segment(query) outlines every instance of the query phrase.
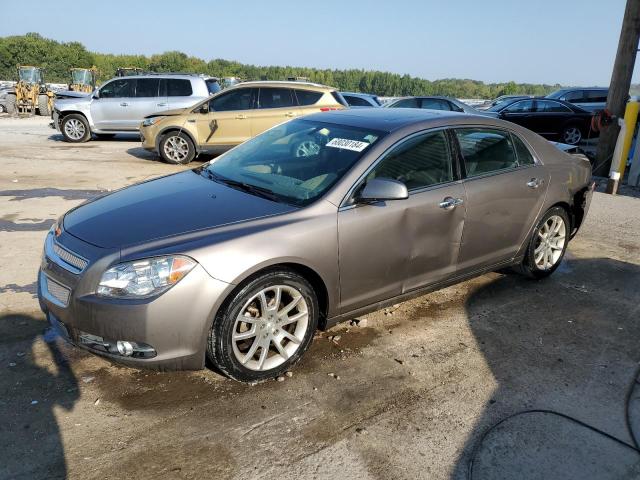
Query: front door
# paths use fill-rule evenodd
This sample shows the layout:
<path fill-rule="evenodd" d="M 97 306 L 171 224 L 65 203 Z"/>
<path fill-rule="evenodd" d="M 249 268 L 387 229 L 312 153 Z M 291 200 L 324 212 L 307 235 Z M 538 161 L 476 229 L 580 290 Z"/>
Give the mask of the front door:
<path fill-rule="evenodd" d="M 129 108 L 135 98 L 135 79 L 129 78 L 120 78 L 107 83 L 99 90 L 99 98 L 93 99 L 90 107 L 92 119 L 96 128 L 100 130 L 125 131 L 130 129 L 131 122 L 130 119 L 131 112 Z"/>
<path fill-rule="evenodd" d="M 444 129 L 411 136 L 393 149 L 368 173 L 362 183 L 373 178 L 389 178 L 404 182 L 410 193 L 409 199 L 362 205 L 349 205 L 341 208 L 338 215 L 339 257 L 341 289 L 341 310 L 345 312 L 413 290 L 446 279 L 455 273 L 459 249 L 466 213 L 463 187 L 455 172 L 448 137 Z"/>
<path fill-rule="evenodd" d="M 198 143 L 206 149 L 214 150 L 219 147 L 226 147 L 238 145 L 251 137 L 251 128 L 250 117 L 257 89 L 251 88 L 237 88 L 212 98 L 209 102 L 209 113 L 193 113 L 189 121 L 195 121 L 198 133 Z"/>
<path fill-rule="evenodd" d="M 529 99 L 514 102 L 500 112 L 500 117 L 505 120 L 513 122 L 526 128 L 532 129 L 533 125 L 533 120 L 532 116 L 534 111 L 534 101 Z"/>
<path fill-rule="evenodd" d="M 523 243 L 542 207 L 549 177 L 545 167 L 535 160 L 525 143 L 516 135 L 500 129 L 482 128 L 459 128 L 454 131 L 462 153 L 467 178 L 463 182 L 466 194 L 467 214 L 458 264 L 459 273 L 465 273 L 497 264 L 512 259 Z"/>

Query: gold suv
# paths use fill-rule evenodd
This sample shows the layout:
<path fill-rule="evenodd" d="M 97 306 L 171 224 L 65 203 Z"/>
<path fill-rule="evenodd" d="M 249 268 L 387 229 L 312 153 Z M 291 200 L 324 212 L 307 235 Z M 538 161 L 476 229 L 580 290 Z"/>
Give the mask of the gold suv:
<path fill-rule="evenodd" d="M 334 88 L 317 84 L 302 82 L 265 81 L 242 82 L 188 108 L 163 112 L 145 117 L 140 127 L 143 146 L 146 150 L 155 151 L 167 162 L 175 164 L 188 164 L 199 153 L 221 153 L 270 128 L 291 119 L 315 112 L 342 109 L 347 107 L 346 102 Z M 298 147 L 301 151 L 292 152 L 297 156 L 307 156 L 303 144 Z"/>

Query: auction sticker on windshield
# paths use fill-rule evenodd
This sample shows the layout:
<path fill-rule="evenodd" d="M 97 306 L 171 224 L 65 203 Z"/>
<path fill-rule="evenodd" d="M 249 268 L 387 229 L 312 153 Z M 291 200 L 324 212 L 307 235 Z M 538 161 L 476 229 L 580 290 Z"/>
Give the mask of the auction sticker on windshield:
<path fill-rule="evenodd" d="M 334 138 L 325 145 L 329 147 L 344 149 L 359 152 L 363 151 L 366 147 L 370 145 L 369 143 L 360 141 L 347 139 L 338 138 Z"/>

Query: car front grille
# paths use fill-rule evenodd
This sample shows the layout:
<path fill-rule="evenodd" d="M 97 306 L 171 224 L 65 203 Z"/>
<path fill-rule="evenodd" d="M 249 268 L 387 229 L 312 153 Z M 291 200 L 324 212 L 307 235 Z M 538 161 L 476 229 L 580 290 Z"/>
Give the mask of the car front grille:
<path fill-rule="evenodd" d="M 86 268 L 88 264 L 87 260 L 72 252 L 58 245 L 54 240 L 52 248 L 54 253 L 64 262 L 73 267 L 80 272 Z"/>
<path fill-rule="evenodd" d="M 48 293 L 65 307 L 68 306 L 70 294 L 70 289 L 55 281 L 48 276 L 46 278 L 46 288 Z"/>

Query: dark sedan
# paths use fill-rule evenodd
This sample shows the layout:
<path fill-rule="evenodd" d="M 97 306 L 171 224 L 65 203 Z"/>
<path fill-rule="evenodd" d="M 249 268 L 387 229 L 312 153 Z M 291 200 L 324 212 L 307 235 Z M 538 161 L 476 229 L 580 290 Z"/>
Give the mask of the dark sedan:
<path fill-rule="evenodd" d="M 571 145 L 576 145 L 584 139 L 596 135 L 590 130 L 591 120 L 593 114 L 579 107 L 563 101 L 543 98 L 533 98 L 531 99 L 521 99 L 506 103 L 499 104 L 489 109 L 486 113 L 493 113 L 499 118 L 515 123 L 531 130 L 545 137 Z"/>

